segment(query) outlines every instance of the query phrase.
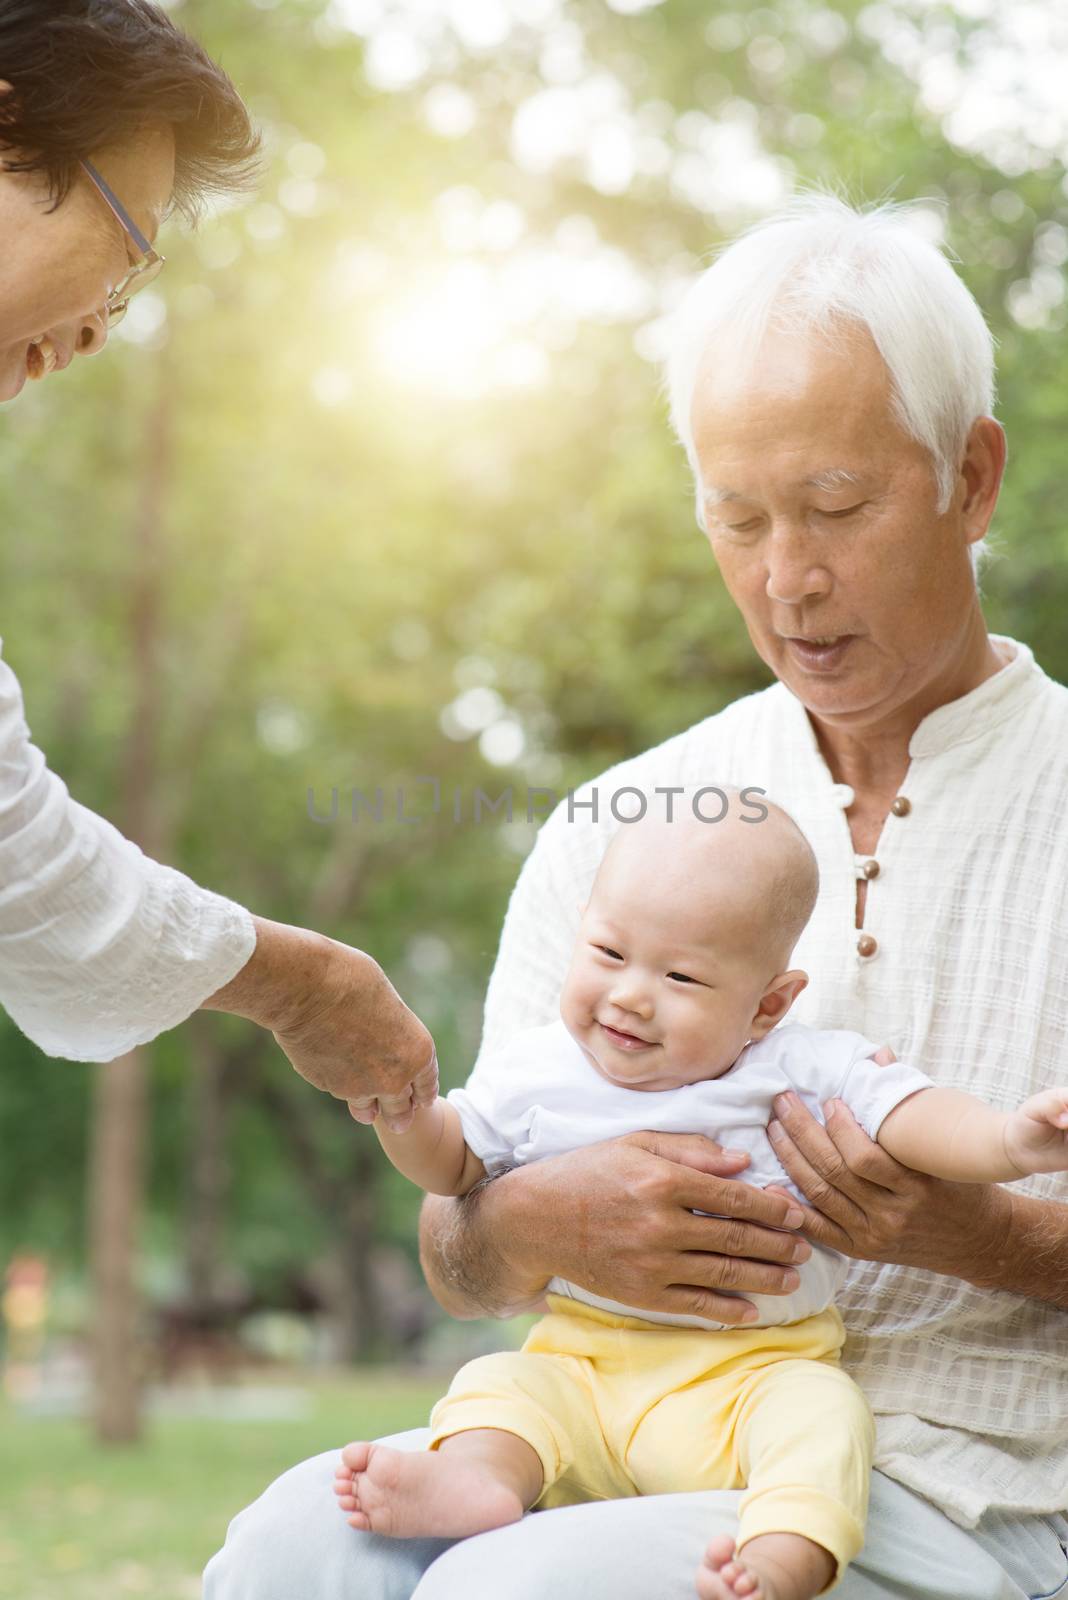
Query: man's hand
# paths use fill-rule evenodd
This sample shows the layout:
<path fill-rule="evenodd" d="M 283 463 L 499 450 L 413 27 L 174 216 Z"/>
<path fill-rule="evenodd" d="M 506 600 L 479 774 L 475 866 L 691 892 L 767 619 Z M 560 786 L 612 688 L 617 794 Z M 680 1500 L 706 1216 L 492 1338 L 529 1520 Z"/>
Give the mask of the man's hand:
<path fill-rule="evenodd" d="M 745 1293 L 786 1294 L 798 1285 L 794 1264 L 810 1256 L 811 1247 L 788 1230 L 799 1225 L 804 1214 L 798 1203 L 736 1179 L 749 1161 L 744 1152 L 729 1153 L 702 1136 L 645 1132 L 627 1136 L 519 1168 L 476 1192 L 474 1202 L 428 1201 L 424 1209 L 423 1258 L 430 1285 L 448 1311 L 458 1315 L 501 1314 L 537 1303 L 551 1277 L 560 1276 L 606 1298 L 643 1309 L 701 1317 L 735 1326 L 754 1319 L 757 1313 Z"/>
<path fill-rule="evenodd" d="M 809 1202 L 803 1226 L 806 1236 L 853 1258 L 913 1266 L 977 1281 L 988 1263 L 991 1241 L 1003 1234 L 1011 1204 L 1007 1193 L 994 1184 L 955 1183 L 921 1174 L 902 1165 L 866 1136 L 842 1102 L 827 1103 L 825 1129 L 795 1095 L 790 1093 L 775 1098 L 776 1117 L 767 1130 L 777 1158 Z M 768 1193 L 785 1191 L 769 1185 Z"/>
<path fill-rule="evenodd" d="M 379 1113 L 393 1131 L 402 1132 L 410 1125 L 416 1106 L 432 1104 L 437 1092 L 437 1062 L 431 1035 L 400 998 L 377 963 L 366 954 L 321 935 L 256 918 L 257 947 L 245 970 L 205 1003 L 205 1007 L 245 1016 L 270 1030 L 296 1070 L 316 1087 L 349 1103 L 354 1118 L 371 1123 Z"/>

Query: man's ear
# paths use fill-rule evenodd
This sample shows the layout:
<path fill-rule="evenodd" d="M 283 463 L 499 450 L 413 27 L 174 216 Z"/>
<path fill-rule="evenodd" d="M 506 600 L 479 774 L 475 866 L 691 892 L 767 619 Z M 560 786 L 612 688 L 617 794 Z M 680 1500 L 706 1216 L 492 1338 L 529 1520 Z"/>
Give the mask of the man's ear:
<path fill-rule="evenodd" d="M 966 542 L 972 544 L 985 536 L 993 517 L 1005 468 L 1007 451 L 1005 433 L 1000 423 L 990 417 L 979 417 L 974 423 L 968 437 L 959 476 L 963 483 L 963 498 L 961 506 L 961 518 Z"/>
<path fill-rule="evenodd" d="M 750 1038 L 753 1042 L 764 1037 L 786 1016 L 796 999 L 808 984 L 808 975 L 800 969 L 795 969 L 774 977 L 766 987 L 749 1027 Z"/>

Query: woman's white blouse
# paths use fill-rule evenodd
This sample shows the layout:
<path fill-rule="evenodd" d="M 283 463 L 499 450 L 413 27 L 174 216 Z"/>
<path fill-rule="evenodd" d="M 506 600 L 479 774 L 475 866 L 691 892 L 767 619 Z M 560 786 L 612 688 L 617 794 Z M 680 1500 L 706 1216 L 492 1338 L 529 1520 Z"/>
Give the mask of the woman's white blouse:
<path fill-rule="evenodd" d="M 797 818 L 816 850 L 822 879 L 818 906 L 793 960 L 812 977 L 791 1016 L 814 1027 L 850 1029 L 887 1045 L 939 1084 L 960 1087 L 1007 1109 L 1068 1073 L 1068 690 L 1046 677 L 1024 645 L 999 640 L 1013 659 L 970 694 L 931 713 L 911 738 L 909 770 L 867 868 L 854 854 L 846 814 L 852 791 L 833 782 L 803 707 L 781 683 L 749 697 L 586 785 L 545 823 L 513 893 L 489 990 L 480 1065 L 518 1030 L 554 1020 L 579 916 L 615 821 L 611 811 L 612 792 L 632 784 L 651 797 L 657 786 L 727 783 L 762 787 Z M 909 1268 L 853 1260 L 837 1301 L 850 1334 L 844 1361 L 870 1398 L 878 1423 L 877 1467 L 930 1499 L 961 1525 L 972 1526 L 988 1507 L 1043 1514 L 1068 1506 L 1068 1313 L 1038 1300 L 974 1288 L 958 1279 Z M 1020 1181 L 1019 1192 L 1068 1202 L 1068 1177 L 1053 1174 Z M 863 934 L 854 927 L 857 876 L 869 876 Z M 1064 1250 L 1051 1269 L 1064 1283 Z"/>
<path fill-rule="evenodd" d="M 152 861 L 108 823 L 74 801 L 30 739 L 19 684 L 10 668 L 0 659 L 0 1003 L 44 1052 L 76 1060 L 109 1060 L 184 1020 L 246 964 L 256 944 L 251 915 L 239 905 L 201 888 L 180 873 Z"/>

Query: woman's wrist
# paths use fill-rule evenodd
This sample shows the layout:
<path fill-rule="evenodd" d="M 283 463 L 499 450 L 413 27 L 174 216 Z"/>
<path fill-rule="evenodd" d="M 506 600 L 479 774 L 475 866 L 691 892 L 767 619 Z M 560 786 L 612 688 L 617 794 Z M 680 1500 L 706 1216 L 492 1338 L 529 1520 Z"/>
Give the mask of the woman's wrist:
<path fill-rule="evenodd" d="M 336 947 L 332 940 L 311 930 L 290 926 L 253 916 L 257 944 L 246 966 L 225 986 L 203 1002 L 203 1008 L 231 1012 L 275 1033 L 287 1032 L 308 1020 L 312 1011 L 329 1004 L 329 971 Z"/>

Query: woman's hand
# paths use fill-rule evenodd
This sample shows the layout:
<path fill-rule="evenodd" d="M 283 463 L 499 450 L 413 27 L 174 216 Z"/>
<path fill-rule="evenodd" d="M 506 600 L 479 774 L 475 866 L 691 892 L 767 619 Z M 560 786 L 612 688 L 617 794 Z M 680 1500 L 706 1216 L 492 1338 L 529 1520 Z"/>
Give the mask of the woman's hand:
<path fill-rule="evenodd" d="M 452 1315 L 504 1314 L 536 1304 L 550 1279 L 558 1276 L 621 1304 L 737 1325 L 756 1317 L 746 1293 L 785 1294 L 798 1285 L 795 1264 L 809 1257 L 811 1247 L 788 1230 L 800 1225 L 804 1211 L 795 1201 L 737 1180 L 749 1160 L 744 1152 L 729 1153 L 702 1136 L 646 1132 L 629 1135 L 516 1169 L 461 1201 L 428 1201 L 424 1208 L 423 1263 L 432 1289 Z"/>
<path fill-rule="evenodd" d="M 348 1102 L 355 1120 L 372 1123 L 379 1114 L 394 1133 L 407 1130 L 417 1106 L 433 1104 L 439 1082 L 432 1036 L 401 999 L 378 964 L 365 953 L 318 934 L 256 918 L 257 946 L 251 960 L 232 982 L 205 1003 L 206 1008 L 230 1011 L 249 1018 L 272 1032 L 296 1071 L 321 1090 Z"/>
<path fill-rule="evenodd" d="M 827 1102 L 825 1129 L 794 1094 L 788 1092 L 774 1100 L 775 1117 L 768 1130 L 774 1152 L 789 1176 L 807 1198 L 803 1231 L 809 1238 L 853 1258 L 913 1266 L 975 1281 L 981 1274 L 991 1241 L 1003 1230 L 1008 1199 L 996 1184 L 956 1183 L 924 1175 L 902 1165 L 867 1136 L 841 1101 Z M 894 1058 L 889 1050 L 875 1058 L 883 1064 Z M 785 1191 L 769 1185 L 767 1193 Z"/>

